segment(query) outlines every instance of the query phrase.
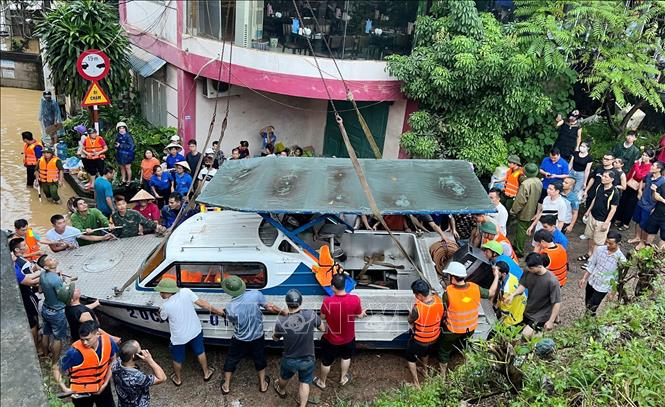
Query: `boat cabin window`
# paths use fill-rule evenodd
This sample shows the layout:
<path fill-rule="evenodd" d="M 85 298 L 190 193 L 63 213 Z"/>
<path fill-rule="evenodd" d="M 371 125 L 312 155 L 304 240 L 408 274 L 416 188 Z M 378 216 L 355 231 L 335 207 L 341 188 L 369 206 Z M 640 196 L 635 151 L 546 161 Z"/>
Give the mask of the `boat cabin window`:
<path fill-rule="evenodd" d="M 264 219 L 259 226 L 259 237 L 263 244 L 269 247 L 272 247 L 276 240 L 278 236 L 278 230 L 271 224 Z"/>
<path fill-rule="evenodd" d="M 220 285 L 223 278 L 233 275 L 237 276 L 244 280 L 247 288 L 254 289 L 264 288 L 267 283 L 267 271 L 265 265 L 261 263 L 228 263 L 175 263 L 165 270 L 148 284 L 149 287 L 155 287 L 161 279 L 173 279 L 177 281 L 179 287 L 194 288 L 217 288 L 222 289 Z"/>

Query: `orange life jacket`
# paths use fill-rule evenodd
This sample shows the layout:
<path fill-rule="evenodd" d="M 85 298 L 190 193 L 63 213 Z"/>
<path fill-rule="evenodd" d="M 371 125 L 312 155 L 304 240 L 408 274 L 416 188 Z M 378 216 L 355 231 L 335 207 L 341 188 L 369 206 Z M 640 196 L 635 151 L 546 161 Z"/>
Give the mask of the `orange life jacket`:
<path fill-rule="evenodd" d="M 335 263 L 330 252 L 329 246 L 323 245 L 319 250 L 319 259 L 316 265 L 312 266 L 312 270 L 315 274 L 315 277 L 322 287 L 329 287 L 332 282 L 332 278 L 334 274 L 342 272 L 340 264 Z"/>
<path fill-rule="evenodd" d="M 512 260 L 519 264 L 519 260 L 516 255 L 512 245 L 510 241 L 503 233 L 499 232 L 498 232 L 497 236 L 496 234 L 495 240 L 501 243 L 505 243 L 510 246 L 511 250 L 511 254 L 510 256 Z"/>
<path fill-rule="evenodd" d="M 505 184 L 504 189 L 504 193 L 507 197 L 514 198 L 517 194 L 519 187 L 520 183 L 519 179 L 523 174 L 523 170 L 521 167 L 514 171 L 512 168 L 509 168 L 506 174 Z"/>
<path fill-rule="evenodd" d="M 549 265 L 546 268 L 554 274 L 558 280 L 561 287 L 562 287 L 566 284 L 567 280 L 568 262 L 567 253 L 563 246 L 557 244 L 553 247 L 543 249 L 541 253 L 547 255 L 550 261 Z"/>
<path fill-rule="evenodd" d="M 468 281 L 465 288 L 450 284 L 446 289 L 448 301 L 446 320 L 446 327 L 450 332 L 463 334 L 474 331 L 478 324 L 478 309 L 480 305 L 480 287 L 476 284 Z"/>
<path fill-rule="evenodd" d="M 39 172 L 39 182 L 59 182 L 59 170 L 57 167 L 57 163 L 59 159 L 57 157 L 53 157 L 50 161 L 46 162 L 46 158 L 42 156 L 39 160 L 39 166 L 38 164 Z"/>
<path fill-rule="evenodd" d="M 101 334 L 98 346 L 102 346 L 101 359 L 97 354 L 95 350 L 84 346 L 80 339 L 73 343 L 72 347 L 78 350 L 83 355 L 83 361 L 80 365 L 75 366 L 70 369 L 70 388 L 75 393 L 94 393 L 100 390 L 104 382 L 108 372 L 111 355 L 111 340 L 108 334 Z"/>
<path fill-rule="evenodd" d="M 414 323 L 414 338 L 422 343 L 429 343 L 435 341 L 439 336 L 441 331 L 440 327 L 444 311 L 442 300 L 437 295 L 433 295 L 434 301 L 431 305 L 417 300 L 415 306 L 418 313 L 418 318 Z"/>
<path fill-rule="evenodd" d="M 203 283 L 203 276 L 202 272 L 190 271 L 186 269 L 181 269 L 180 274 L 180 281 L 183 283 Z M 169 279 L 176 280 L 175 274 L 171 273 L 166 273 L 161 279 Z"/>
<path fill-rule="evenodd" d="M 93 141 L 89 136 L 84 139 L 83 146 L 83 150 L 87 153 L 91 155 L 96 152 L 102 151 L 104 147 L 103 143 L 103 139 L 98 135 Z M 101 159 L 105 158 L 105 155 L 101 154 L 90 159 Z"/>
<path fill-rule="evenodd" d="M 28 166 L 37 165 L 37 158 L 35 152 L 35 148 L 38 146 L 42 147 L 42 143 L 38 142 L 31 143 L 33 144 L 24 143 L 24 165 Z"/>
<path fill-rule="evenodd" d="M 35 252 L 40 250 L 40 246 L 32 228 L 28 228 L 25 235 L 24 240 L 26 244 L 27 248 L 27 253 Z M 33 255 L 31 256 L 25 256 L 26 260 L 35 261 L 41 256 L 37 255 Z"/>

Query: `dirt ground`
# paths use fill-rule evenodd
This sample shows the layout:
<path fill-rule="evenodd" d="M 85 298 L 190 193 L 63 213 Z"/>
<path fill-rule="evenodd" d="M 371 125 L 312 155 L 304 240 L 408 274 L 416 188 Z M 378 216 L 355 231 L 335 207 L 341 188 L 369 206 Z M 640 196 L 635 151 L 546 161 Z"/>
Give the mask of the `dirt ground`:
<path fill-rule="evenodd" d="M 183 370 L 183 386 L 176 387 L 168 380 L 163 384 L 153 387 L 151 393 L 153 406 L 184 406 L 211 405 L 239 407 L 244 406 L 294 406 L 297 393 L 297 380 L 293 378 L 287 389 L 290 398 L 284 400 L 280 399 L 271 387 L 267 393 L 259 393 L 258 388 L 258 380 L 251 361 L 242 361 L 231 383 L 231 394 L 222 396 L 220 389 L 223 363 L 227 352 L 227 348 L 208 346 L 206 350 L 209 364 L 217 370 L 211 382 L 203 383 L 202 374 L 193 356 L 189 354 Z M 313 385 L 310 400 L 318 397 L 320 406 L 334 406 L 341 402 L 355 404 L 369 401 L 409 379 L 405 360 L 401 351 L 376 351 L 362 350 L 354 357 L 350 370 L 353 376 L 352 382 L 343 387 L 339 386 L 339 366 L 337 362 L 333 367 L 326 390 L 322 392 Z M 570 238 L 569 254 L 571 269 L 568 276 L 568 284 L 562 289 L 563 303 L 561 314 L 562 325 L 570 324 L 581 315 L 584 309 L 583 297 L 585 292 L 577 286 L 583 274 L 576 259 L 586 250 L 587 241 L 580 241 L 578 237 L 583 231 L 583 225 L 578 225 Z M 104 319 L 101 324 L 107 331 L 124 339 L 133 338 L 139 340 L 143 348 L 149 349 L 155 359 L 164 369 L 168 376 L 172 371 L 167 340 L 138 332 Z M 280 354 L 280 350 L 268 350 L 268 375 L 274 380 L 278 376 Z M 626 254 L 627 248 L 624 242 L 623 250 Z M 316 375 L 320 371 L 317 364 Z"/>

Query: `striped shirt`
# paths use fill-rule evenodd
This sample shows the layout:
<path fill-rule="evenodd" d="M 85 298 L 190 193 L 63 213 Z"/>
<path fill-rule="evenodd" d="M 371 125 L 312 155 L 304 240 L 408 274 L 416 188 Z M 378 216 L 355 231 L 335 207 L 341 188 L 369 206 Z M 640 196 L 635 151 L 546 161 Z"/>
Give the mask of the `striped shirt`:
<path fill-rule="evenodd" d="M 590 275 L 588 282 L 596 291 L 606 293 L 610 292 L 612 288 L 612 283 L 617 277 L 617 271 L 619 263 L 627 260 L 619 248 L 613 253 L 609 253 L 607 246 L 601 246 L 596 248 L 594 253 L 589 260 L 587 271 Z"/>

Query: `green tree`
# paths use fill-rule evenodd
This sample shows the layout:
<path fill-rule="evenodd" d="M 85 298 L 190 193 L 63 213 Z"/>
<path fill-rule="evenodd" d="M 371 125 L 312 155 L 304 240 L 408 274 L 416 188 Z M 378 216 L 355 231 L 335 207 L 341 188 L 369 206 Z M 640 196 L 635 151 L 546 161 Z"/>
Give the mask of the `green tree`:
<path fill-rule="evenodd" d="M 617 133 L 625 131 L 628 122 L 637 109 L 647 104 L 660 111 L 665 110 L 659 93 L 665 92 L 665 77 L 662 73 L 665 63 L 663 48 L 665 33 L 665 1 L 649 1 L 630 7 L 622 0 L 607 0 L 599 1 L 577 0 L 553 1 L 517 0 L 516 14 L 521 20 L 516 26 L 516 31 L 522 44 L 541 57 L 549 65 L 568 65 L 576 71 L 576 81 L 584 84 L 589 96 L 599 102 L 610 127 Z M 634 105 L 621 120 L 616 118 L 615 102 L 623 108 L 628 104 Z"/>
<path fill-rule="evenodd" d="M 78 100 L 82 98 L 90 83 L 77 74 L 76 60 L 82 52 L 88 49 L 100 49 L 107 54 L 111 62 L 111 66 L 108 76 L 101 81 L 102 86 L 109 91 L 112 98 L 128 90 L 130 83 L 129 65 L 127 51 L 129 47 L 129 41 L 118 20 L 117 9 L 106 3 L 92 0 L 79 0 L 70 2 L 59 2 L 58 7 L 45 13 L 44 18 L 37 26 L 36 34 L 39 38 L 44 49 L 44 56 L 51 69 L 51 79 L 56 89 Z"/>
<path fill-rule="evenodd" d="M 567 107 L 569 82 L 566 65 L 547 64 L 536 54 L 523 49 L 509 26 L 503 26 L 490 14 L 479 14 L 472 0 L 436 2 L 432 9 L 432 15 L 419 17 L 416 24 L 416 43 L 411 56 L 389 56 L 388 68 L 391 74 L 403 81 L 402 91 L 410 98 L 419 101 L 420 110 L 410 117 L 411 131 L 402 135 L 401 146 L 414 155 L 425 158 L 450 157 L 472 161 L 480 173 L 491 173 L 497 165 L 504 164 L 508 152 L 519 152 L 524 159 L 534 160 L 542 157 L 544 145 L 551 145 L 556 135 L 552 125 L 552 111 Z M 565 92 L 558 99 L 550 96 L 561 87 L 550 90 L 547 84 L 563 80 Z M 512 145 L 509 149 L 507 139 L 512 136 Z"/>

